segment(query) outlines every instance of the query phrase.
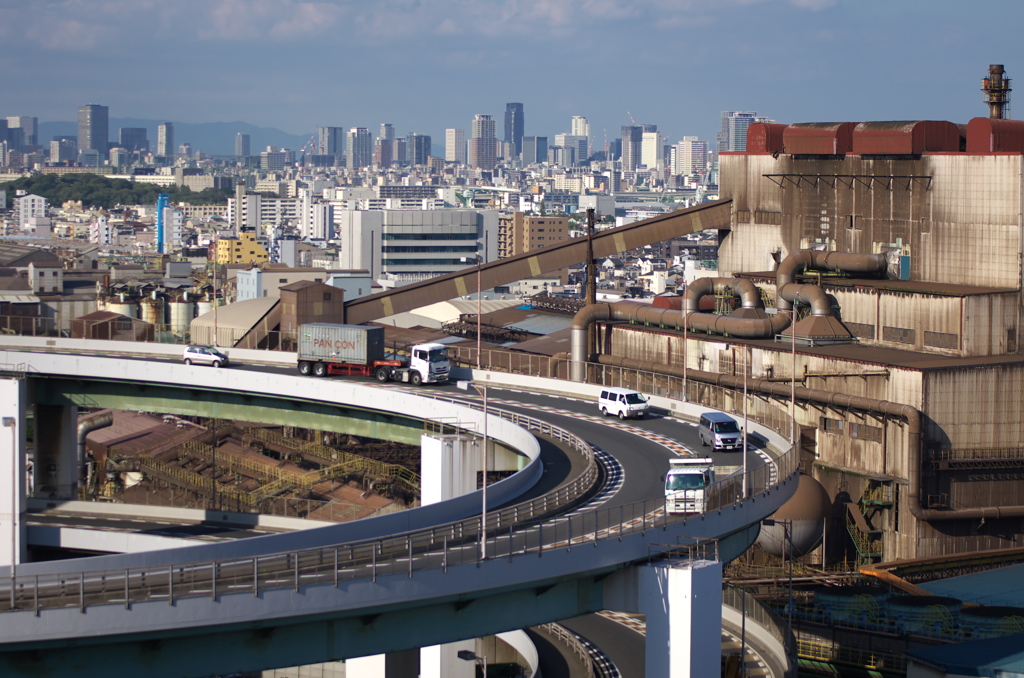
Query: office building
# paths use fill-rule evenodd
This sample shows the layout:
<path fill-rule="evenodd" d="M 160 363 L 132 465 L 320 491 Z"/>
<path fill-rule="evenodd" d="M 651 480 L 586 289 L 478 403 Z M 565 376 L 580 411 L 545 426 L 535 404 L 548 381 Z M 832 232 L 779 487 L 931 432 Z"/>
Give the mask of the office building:
<path fill-rule="evenodd" d="M 316 131 L 316 138 L 314 146 L 314 154 L 324 156 L 329 155 L 338 158 L 342 158 L 344 147 L 344 127 L 318 127 Z"/>
<path fill-rule="evenodd" d="M 684 175 L 697 174 L 704 175 L 707 171 L 709 150 L 707 141 L 702 141 L 694 136 L 684 136 L 677 145 L 675 166 L 672 173 Z"/>
<path fill-rule="evenodd" d="M 381 123 L 380 130 L 378 138 L 387 142 L 392 142 L 395 138 L 395 132 L 393 124 L 389 123 Z"/>
<path fill-rule="evenodd" d="M 732 111 L 723 111 L 721 115 L 721 128 L 717 138 L 717 152 L 745 152 L 747 143 L 747 129 L 749 125 L 756 122 L 763 123 L 770 123 L 775 122 L 766 118 L 757 116 L 756 112 Z"/>
<path fill-rule="evenodd" d="M 173 156 L 175 150 L 173 124 L 170 122 L 165 122 L 158 125 L 157 131 L 158 135 L 156 155 L 166 157 Z"/>
<path fill-rule="evenodd" d="M 236 134 L 235 141 L 235 156 L 241 158 L 249 156 L 251 154 L 250 149 L 250 135 L 241 133 L 240 132 Z"/>
<path fill-rule="evenodd" d="M 558 134 L 555 138 L 555 145 L 571 150 L 572 159 L 570 164 L 577 165 L 585 163 L 589 158 L 589 142 L 587 136 L 572 134 Z"/>
<path fill-rule="evenodd" d="M 582 136 L 589 139 L 590 133 L 589 123 L 587 118 L 582 116 L 573 116 L 571 122 L 571 134 L 575 136 Z"/>
<path fill-rule="evenodd" d="M 479 253 L 486 261 L 494 258 L 497 239 L 497 211 L 454 210 L 335 210 L 336 238 L 341 242 L 340 269 L 368 269 L 373 279 L 385 278 L 404 284 L 467 268 L 464 258 L 473 262 Z M 482 248 L 481 243 L 489 243 L 490 248 Z"/>
<path fill-rule="evenodd" d="M 621 127 L 621 163 L 623 172 L 628 172 L 635 171 L 637 166 L 641 164 L 641 156 L 644 128 L 636 125 L 630 125 Z"/>
<path fill-rule="evenodd" d="M 523 137 L 523 149 L 521 157 L 522 165 L 525 166 L 547 162 L 548 154 L 548 138 L 540 136 Z"/>
<path fill-rule="evenodd" d="M 51 164 L 55 164 L 60 163 L 69 165 L 75 162 L 78 156 L 78 148 L 76 140 L 72 138 L 62 137 L 50 141 L 50 153 L 49 160 Z"/>
<path fill-rule="evenodd" d="M 394 126 L 390 123 L 381 123 L 380 128 L 379 135 L 375 142 L 374 155 L 374 163 L 383 169 L 392 166 L 395 161 L 394 153 L 395 147 L 394 143 L 395 137 L 395 133 Z"/>
<path fill-rule="evenodd" d="M 427 165 L 431 152 L 431 136 L 417 133 L 412 133 L 407 136 L 407 151 L 409 164 L 414 165 Z"/>
<path fill-rule="evenodd" d="M 522 147 L 522 141 L 524 134 L 524 108 L 522 103 L 507 103 L 505 115 L 505 129 L 504 142 L 513 144 L 515 148 L 515 157 L 521 155 Z"/>
<path fill-rule="evenodd" d="M 119 146 L 130 153 L 141 152 L 148 152 L 149 148 L 147 128 L 133 128 L 119 128 L 118 141 Z"/>
<path fill-rule="evenodd" d="M 18 129 L 22 129 L 22 140 L 24 146 L 34 146 L 38 145 L 38 118 L 30 116 L 7 116 L 7 124 L 8 130 Z"/>
<path fill-rule="evenodd" d="M 357 170 L 371 165 L 373 160 L 373 137 L 367 128 L 351 128 L 346 136 L 345 152 L 346 164 L 349 170 Z"/>
<path fill-rule="evenodd" d="M 665 137 L 660 133 L 655 131 L 653 132 L 645 132 L 642 134 L 640 163 L 650 169 L 661 169 L 665 164 Z"/>
<path fill-rule="evenodd" d="M 471 136 L 469 147 L 469 163 L 471 167 L 488 171 L 493 170 L 496 165 L 497 153 L 496 124 L 491 115 L 478 114 L 474 116 L 472 123 Z"/>
<path fill-rule="evenodd" d="M 109 145 L 109 112 L 108 107 L 100 105 L 86 105 L 78 107 L 78 147 L 80 151 L 89 150 L 94 150 L 105 156 Z"/>
<path fill-rule="evenodd" d="M 461 164 L 466 164 L 467 160 L 467 148 L 465 130 L 463 129 L 450 128 L 446 130 L 445 157 L 445 161 Z"/>

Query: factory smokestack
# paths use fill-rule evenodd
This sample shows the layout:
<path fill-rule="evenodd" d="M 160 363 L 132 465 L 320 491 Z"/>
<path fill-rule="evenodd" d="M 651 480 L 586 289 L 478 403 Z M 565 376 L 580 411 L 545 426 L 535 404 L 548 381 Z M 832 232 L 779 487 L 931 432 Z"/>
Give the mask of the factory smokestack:
<path fill-rule="evenodd" d="M 981 89 L 985 94 L 985 101 L 989 107 L 989 118 L 1009 119 L 1010 115 L 1009 97 L 1011 80 L 1005 77 L 1004 66 L 999 64 L 989 66 L 989 76 L 983 79 Z"/>

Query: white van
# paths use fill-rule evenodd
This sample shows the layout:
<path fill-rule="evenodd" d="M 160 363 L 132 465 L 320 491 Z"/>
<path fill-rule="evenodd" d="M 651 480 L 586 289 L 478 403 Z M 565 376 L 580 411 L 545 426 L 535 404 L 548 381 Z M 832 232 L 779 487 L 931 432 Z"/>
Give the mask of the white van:
<path fill-rule="evenodd" d="M 620 419 L 633 418 L 642 418 L 649 412 L 649 404 L 646 397 L 641 393 L 629 389 L 614 387 L 607 387 L 602 390 L 598 402 L 599 408 L 603 415 L 617 415 Z"/>
<path fill-rule="evenodd" d="M 711 445 L 714 450 L 740 450 L 742 445 L 742 431 L 735 419 L 725 414 L 718 412 L 705 412 L 700 416 L 699 425 L 699 435 L 702 446 Z"/>

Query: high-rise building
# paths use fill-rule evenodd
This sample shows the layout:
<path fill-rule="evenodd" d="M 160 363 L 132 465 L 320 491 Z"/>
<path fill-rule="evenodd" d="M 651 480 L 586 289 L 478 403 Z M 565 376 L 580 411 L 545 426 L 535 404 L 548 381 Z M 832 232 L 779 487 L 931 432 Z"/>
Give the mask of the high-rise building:
<path fill-rule="evenodd" d="M 50 142 L 50 163 L 62 163 L 71 164 L 78 158 L 78 149 L 76 139 L 68 137 L 59 137 Z"/>
<path fill-rule="evenodd" d="M 314 155 L 330 155 L 338 158 L 342 157 L 345 132 L 343 127 L 318 127 L 316 131 L 316 138 L 314 150 Z"/>
<path fill-rule="evenodd" d="M 642 134 L 641 149 L 641 164 L 646 166 L 649 169 L 659 169 L 665 166 L 665 141 L 664 136 L 656 131 L 652 132 L 645 132 Z"/>
<path fill-rule="evenodd" d="M 33 146 L 38 145 L 38 118 L 30 116 L 7 116 L 7 123 L 8 129 L 19 129 L 23 130 L 23 144 L 27 146 Z"/>
<path fill-rule="evenodd" d="M 467 149 L 465 131 L 464 129 L 450 128 L 446 129 L 445 162 L 454 162 L 460 164 L 466 164 L 467 160 Z"/>
<path fill-rule="evenodd" d="M 621 157 L 622 171 L 627 172 L 634 171 L 641 162 L 642 139 L 643 139 L 644 128 L 637 125 L 631 125 L 621 127 Z"/>
<path fill-rule="evenodd" d="M 522 103 L 507 103 L 506 107 L 504 125 L 505 123 L 505 131 L 504 142 L 514 144 L 516 156 L 520 156 L 522 151 L 522 141 L 524 134 L 524 108 Z"/>
<path fill-rule="evenodd" d="M 403 167 L 408 164 L 407 139 L 403 137 L 394 139 L 392 157 L 393 163 Z"/>
<path fill-rule="evenodd" d="M 407 137 L 407 148 L 408 160 L 410 165 L 426 165 L 431 154 L 431 147 L 432 141 L 429 135 L 414 133 L 410 133 Z"/>
<path fill-rule="evenodd" d="M 241 158 L 249 156 L 251 153 L 251 142 L 250 135 L 239 132 L 240 133 L 236 133 L 235 142 L 235 156 Z"/>
<path fill-rule="evenodd" d="M 107 106 L 90 104 L 78 107 L 78 147 L 80 151 L 87 150 L 95 150 L 104 156 L 107 154 L 109 143 L 109 110 Z"/>
<path fill-rule="evenodd" d="M 346 136 L 346 146 L 345 151 L 346 163 L 349 170 L 355 170 L 371 165 L 373 160 L 373 137 L 367 128 L 351 128 Z"/>
<path fill-rule="evenodd" d="M 756 112 L 748 111 L 723 111 L 721 115 L 721 128 L 717 138 L 717 152 L 742 152 L 746 150 L 747 129 L 753 122 L 773 122 L 765 118 L 757 116 Z"/>
<path fill-rule="evenodd" d="M 571 134 L 575 136 L 580 136 L 587 137 L 589 141 L 590 132 L 589 123 L 587 118 L 582 116 L 573 116 L 571 123 Z"/>
<path fill-rule="evenodd" d="M 708 155 L 708 142 L 699 140 L 696 136 L 684 136 L 677 146 L 676 161 L 673 173 L 685 175 L 696 174 L 703 174 L 707 171 Z"/>
<path fill-rule="evenodd" d="M 547 162 L 548 153 L 548 137 L 531 136 L 523 138 L 523 148 L 521 158 L 523 166 Z"/>
<path fill-rule="evenodd" d="M 578 165 L 586 162 L 589 157 L 589 145 L 587 136 L 572 134 L 558 134 L 555 138 L 555 144 L 564 148 L 569 149 L 572 157 L 571 164 Z"/>
<path fill-rule="evenodd" d="M 374 164 L 386 169 L 394 164 L 394 145 L 395 133 L 394 126 L 389 123 L 381 123 L 379 135 L 375 142 L 374 155 Z"/>
<path fill-rule="evenodd" d="M 495 169 L 497 153 L 496 124 L 490 115 L 476 114 L 472 122 L 471 135 L 469 147 L 469 166 L 489 171 Z"/>
<path fill-rule="evenodd" d="M 175 151 L 173 123 L 169 122 L 165 122 L 158 125 L 157 132 L 158 134 L 156 155 L 165 157 L 173 156 Z"/>
<path fill-rule="evenodd" d="M 149 148 L 148 133 L 146 128 L 133 128 L 119 128 L 118 140 L 119 146 L 130 153 L 139 152 L 148 152 Z"/>

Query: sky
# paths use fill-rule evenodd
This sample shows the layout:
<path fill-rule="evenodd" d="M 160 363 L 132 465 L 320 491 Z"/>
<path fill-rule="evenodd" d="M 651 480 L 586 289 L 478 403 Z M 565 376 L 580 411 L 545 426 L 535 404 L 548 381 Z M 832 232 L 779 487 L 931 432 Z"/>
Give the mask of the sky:
<path fill-rule="evenodd" d="M 595 149 L 615 138 L 629 121 L 657 124 L 673 143 L 686 134 L 714 142 L 723 110 L 753 111 L 782 123 L 840 121 L 941 119 L 960 123 L 987 114 L 979 88 L 990 63 L 1004 63 L 1008 77 L 1024 76 L 1024 1 L 1005 0 L 603 0 L 0 0 L 0 115 L 31 115 L 45 121 L 74 120 L 79 104 L 109 105 L 111 118 L 134 117 L 193 123 L 242 121 L 295 134 L 310 134 L 317 126 L 366 127 L 376 134 L 382 122 L 393 123 L 399 136 L 418 131 L 433 136 L 436 155 L 443 150 L 445 127 L 469 128 L 474 114 L 492 114 L 502 138 L 505 103 L 523 102 L 526 135 L 549 136 L 568 131 L 573 114 L 588 117 Z"/>

